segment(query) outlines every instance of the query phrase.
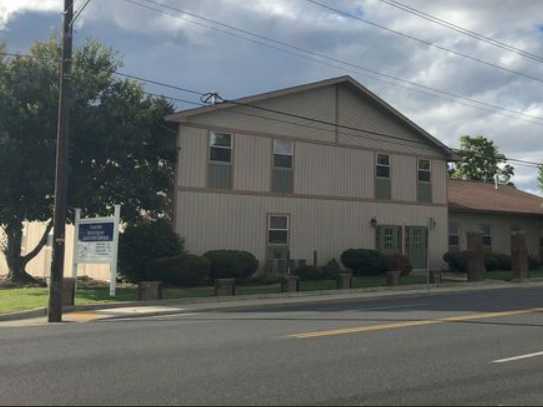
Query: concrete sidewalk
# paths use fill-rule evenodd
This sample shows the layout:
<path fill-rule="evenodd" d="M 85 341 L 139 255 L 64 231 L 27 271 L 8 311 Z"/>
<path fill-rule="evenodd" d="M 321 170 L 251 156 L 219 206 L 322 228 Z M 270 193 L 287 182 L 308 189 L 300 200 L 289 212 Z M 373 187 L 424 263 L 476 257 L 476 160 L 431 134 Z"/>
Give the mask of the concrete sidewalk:
<path fill-rule="evenodd" d="M 419 285 L 415 286 L 344 290 L 335 290 L 307 292 L 226 297 L 216 297 L 142 302 L 90 305 L 71 307 L 65 311 L 63 321 L 67 323 L 83 323 L 95 321 L 179 314 L 186 312 L 224 311 L 264 306 L 271 306 L 349 301 L 354 299 L 363 301 L 383 298 L 400 297 L 434 296 L 451 293 L 516 288 L 543 287 L 543 281 L 536 281 L 520 283 L 509 283 L 490 281 L 484 281 L 477 283 L 458 283 L 439 286 L 432 286 L 430 290 Z M 41 312 L 40 317 L 29 313 L 30 317 L 0 322 L 0 328 L 28 326 L 37 326 L 47 324 L 44 310 L 35 310 L 30 313 Z M 24 317 L 24 312 L 18 314 Z"/>

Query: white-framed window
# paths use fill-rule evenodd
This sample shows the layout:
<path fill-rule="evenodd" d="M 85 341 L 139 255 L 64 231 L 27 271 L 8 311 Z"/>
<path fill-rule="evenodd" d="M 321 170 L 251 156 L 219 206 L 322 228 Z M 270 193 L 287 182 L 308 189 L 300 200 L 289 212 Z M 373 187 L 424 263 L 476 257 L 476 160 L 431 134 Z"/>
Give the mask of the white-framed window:
<path fill-rule="evenodd" d="M 431 203 L 433 199 L 432 194 L 432 188 L 431 161 L 428 159 L 419 159 L 417 165 L 417 198 L 418 202 L 427 203 Z"/>
<path fill-rule="evenodd" d="M 378 153 L 376 156 L 375 181 L 375 198 L 381 200 L 391 200 L 391 166 L 390 155 Z"/>
<path fill-rule="evenodd" d="M 455 222 L 450 222 L 449 225 L 449 250 L 452 251 L 458 251 L 460 247 L 460 243 L 459 224 Z"/>
<path fill-rule="evenodd" d="M 431 161 L 427 159 L 419 159 L 418 162 L 418 181 L 421 182 L 430 183 L 431 181 Z"/>
<path fill-rule="evenodd" d="M 220 189 L 232 189 L 232 164 L 233 138 L 232 134 L 228 133 L 217 132 L 211 131 L 209 134 L 209 147 L 207 179 L 209 188 Z"/>
<path fill-rule="evenodd" d="M 210 132 L 209 137 L 209 160 L 212 162 L 227 163 L 231 163 L 232 157 L 232 135 L 228 133 Z"/>
<path fill-rule="evenodd" d="M 377 154 L 376 167 L 376 177 L 381 178 L 389 179 L 391 173 L 390 156 L 385 154 Z"/>
<path fill-rule="evenodd" d="M 484 249 L 487 250 L 492 250 L 492 241 L 491 226 L 487 224 L 480 224 L 479 227 L 482 239 L 482 244 Z"/>
<path fill-rule="evenodd" d="M 282 140 L 273 140 L 273 155 L 271 189 L 272 192 L 281 193 L 293 193 L 294 165 L 294 143 Z"/>
<path fill-rule="evenodd" d="M 268 245 L 288 245 L 289 241 L 289 215 L 281 214 L 270 214 L 268 217 Z"/>

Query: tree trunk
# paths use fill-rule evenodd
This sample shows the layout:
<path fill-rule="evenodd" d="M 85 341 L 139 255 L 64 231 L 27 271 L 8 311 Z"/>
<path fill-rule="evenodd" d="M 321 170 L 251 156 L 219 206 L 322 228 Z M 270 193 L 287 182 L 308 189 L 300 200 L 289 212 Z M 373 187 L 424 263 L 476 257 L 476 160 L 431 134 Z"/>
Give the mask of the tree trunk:
<path fill-rule="evenodd" d="M 31 283 L 37 283 L 38 281 L 26 272 L 25 268 L 29 261 L 30 261 L 37 256 L 47 241 L 47 236 L 52 228 L 52 223 L 49 223 L 42 237 L 35 248 L 26 255 L 22 254 L 23 222 L 14 222 L 3 228 L 6 235 L 7 243 L 4 252 L 9 272 L 8 273 L 7 280 L 18 285 L 21 285 Z"/>

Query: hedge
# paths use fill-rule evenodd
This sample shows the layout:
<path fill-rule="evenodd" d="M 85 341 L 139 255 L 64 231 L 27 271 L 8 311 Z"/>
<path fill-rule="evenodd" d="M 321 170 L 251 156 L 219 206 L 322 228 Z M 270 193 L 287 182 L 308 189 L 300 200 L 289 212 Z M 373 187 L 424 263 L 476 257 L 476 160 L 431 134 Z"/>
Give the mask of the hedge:
<path fill-rule="evenodd" d="M 189 287 L 207 285 L 209 281 L 209 275 L 210 263 L 208 259 L 202 256 L 187 254 L 178 256 L 158 259 L 152 262 L 148 266 L 149 270 L 148 274 L 154 276 L 154 279 L 161 281 L 166 284 L 176 286 L 185 286 Z"/>
<path fill-rule="evenodd" d="M 341 261 L 345 267 L 351 270 L 356 275 L 376 275 L 383 274 L 387 269 L 387 262 L 385 256 L 381 253 L 379 251 L 366 249 L 348 249 L 341 254 Z"/>
<path fill-rule="evenodd" d="M 210 277 L 212 280 L 224 278 L 234 278 L 238 280 L 245 280 L 250 278 L 257 271 L 259 263 L 254 255 L 246 251 L 230 250 L 212 250 L 203 254 L 210 261 Z"/>

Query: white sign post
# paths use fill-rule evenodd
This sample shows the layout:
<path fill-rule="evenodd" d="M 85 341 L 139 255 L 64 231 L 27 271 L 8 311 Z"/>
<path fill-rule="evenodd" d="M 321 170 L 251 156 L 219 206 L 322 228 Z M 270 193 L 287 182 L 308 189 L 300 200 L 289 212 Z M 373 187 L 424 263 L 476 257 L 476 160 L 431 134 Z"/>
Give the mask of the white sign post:
<path fill-rule="evenodd" d="M 116 296 L 116 286 L 118 254 L 119 229 L 120 217 L 120 205 L 115 205 L 114 217 L 85 218 L 81 219 L 80 215 L 81 213 L 80 209 L 76 209 L 74 239 L 74 252 L 72 270 L 73 276 L 77 282 L 77 274 L 78 264 L 110 264 L 110 296 Z"/>

